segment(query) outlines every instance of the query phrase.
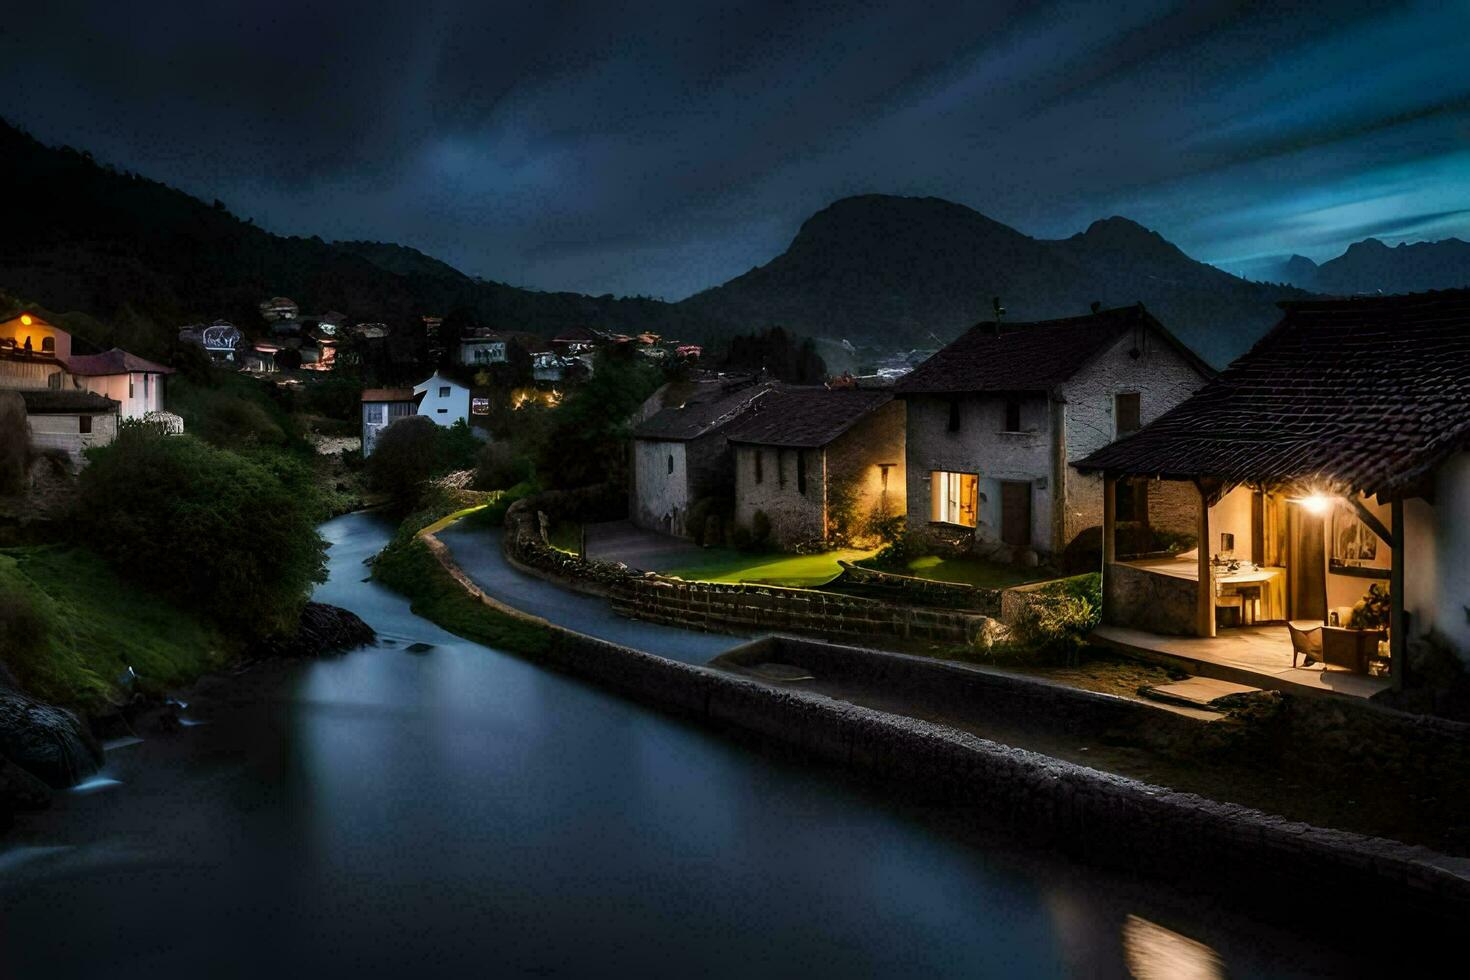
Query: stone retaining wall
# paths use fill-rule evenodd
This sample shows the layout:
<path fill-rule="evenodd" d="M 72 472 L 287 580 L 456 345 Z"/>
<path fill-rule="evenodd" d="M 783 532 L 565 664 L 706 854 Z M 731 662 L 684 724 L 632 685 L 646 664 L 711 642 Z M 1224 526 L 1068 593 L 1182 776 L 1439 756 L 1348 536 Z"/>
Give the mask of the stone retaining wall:
<path fill-rule="evenodd" d="M 1181 867 L 1203 880 L 1247 881 L 1267 900 L 1273 883 L 1318 890 L 1314 917 L 1336 902 L 1361 914 L 1365 894 L 1381 908 L 1402 909 L 1405 902 L 1447 918 L 1470 910 L 1470 862 L 1452 859 L 1426 848 L 1315 827 L 1082 767 L 941 726 L 672 661 L 548 624 L 485 596 L 456 566 L 444 547 L 429 535 L 425 537 L 442 564 L 476 597 L 505 612 L 545 626 L 553 640 L 533 660 L 644 703 L 730 733 L 785 745 L 845 769 L 907 787 L 1045 838 L 1054 846 L 1136 871 L 1149 870 L 1176 877 Z"/>
<path fill-rule="evenodd" d="M 915 605 L 966 610 L 994 617 L 1001 613 L 1001 590 L 957 583 L 925 579 L 874 569 L 844 561 L 839 561 L 843 573 L 829 585 L 839 588 L 852 587 L 856 589 L 871 590 L 873 597 L 894 599 Z"/>

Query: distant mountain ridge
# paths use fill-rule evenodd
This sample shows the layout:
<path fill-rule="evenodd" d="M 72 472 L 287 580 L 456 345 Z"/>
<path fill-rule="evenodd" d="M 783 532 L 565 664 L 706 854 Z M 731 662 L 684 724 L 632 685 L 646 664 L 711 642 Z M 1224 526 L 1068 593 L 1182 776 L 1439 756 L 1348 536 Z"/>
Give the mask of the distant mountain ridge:
<path fill-rule="evenodd" d="M 856 343 L 896 342 L 930 346 L 951 339 L 976 321 L 989 317 L 992 297 L 999 297 L 1012 322 L 1082 314 L 1095 302 L 1114 307 L 1140 301 L 1204 357 L 1221 364 L 1241 352 L 1279 318 L 1276 301 L 1308 295 L 1299 289 L 1250 282 L 1192 259 L 1156 233 L 1120 216 L 1097 221 L 1085 231 L 1063 240 L 1036 240 L 964 206 L 939 199 L 867 195 L 838 201 L 809 218 L 786 251 L 772 261 L 680 303 L 709 317 L 781 324 L 800 333 L 844 337 Z"/>
<path fill-rule="evenodd" d="M 1277 301 L 1311 295 L 1299 288 L 1246 281 L 1189 257 L 1161 235 L 1123 217 L 1105 218 L 1065 240 L 1037 239 L 949 200 L 871 194 L 839 200 L 808 217 L 785 251 L 760 267 L 679 302 L 528 290 L 472 277 L 419 250 L 391 243 L 280 236 L 159 182 L 96 164 L 84 151 L 48 147 L 0 121 L 0 205 L 20 221 L 0 242 L 0 291 L 56 311 L 76 311 L 96 319 L 91 341 L 104 347 L 116 342 L 149 356 L 166 354 L 179 324 L 224 317 L 247 329 L 260 328 L 258 304 L 265 297 L 286 294 L 311 313 L 334 309 L 355 317 L 421 330 L 421 315 L 467 309 L 484 325 L 548 333 L 576 324 L 629 333 L 650 330 L 672 338 L 709 343 L 777 324 L 814 338 L 894 350 L 938 346 L 991 314 L 992 298 L 998 297 L 1010 322 L 1078 315 L 1097 302 L 1109 307 L 1141 302 L 1198 353 L 1220 366 L 1243 351 L 1278 319 Z M 1389 250 L 1385 252 L 1417 256 L 1416 246 Z"/>
<path fill-rule="evenodd" d="M 1283 281 L 1299 287 L 1330 294 L 1399 293 L 1470 286 L 1470 244 L 1455 237 L 1434 242 L 1402 243 L 1392 248 L 1376 238 L 1368 238 L 1350 245 L 1342 255 L 1320 264 L 1300 255 L 1294 255 L 1281 267 L 1277 275 Z"/>

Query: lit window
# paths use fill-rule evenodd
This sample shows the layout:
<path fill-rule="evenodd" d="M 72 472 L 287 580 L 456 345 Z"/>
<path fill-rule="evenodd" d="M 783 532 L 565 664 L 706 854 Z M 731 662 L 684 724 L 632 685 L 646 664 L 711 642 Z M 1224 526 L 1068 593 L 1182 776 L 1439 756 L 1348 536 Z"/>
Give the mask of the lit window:
<path fill-rule="evenodd" d="M 978 501 L 978 474 L 938 471 L 933 471 L 931 475 L 932 517 L 934 521 L 974 528 L 977 523 Z"/>

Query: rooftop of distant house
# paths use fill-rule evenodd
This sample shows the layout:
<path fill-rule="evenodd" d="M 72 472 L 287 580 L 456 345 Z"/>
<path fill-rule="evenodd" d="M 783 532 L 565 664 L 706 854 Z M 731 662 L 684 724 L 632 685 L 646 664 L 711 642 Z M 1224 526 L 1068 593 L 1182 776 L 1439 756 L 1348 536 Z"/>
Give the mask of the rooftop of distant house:
<path fill-rule="evenodd" d="M 1215 372 L 1139 304 L 1069 318 L 1023 323 L 985 322 L 976 325 L 898 380 L 894 390 L 900 394 L 957 394 L 987 392 L 1045 391 L 1065 382 L 1130 331 L 1145 329 L 1154 331 L 1189 360 L 1207 378 Z"/>
<path fill-rule="evenodd" d="M 113 348 L 101 354 L 81 355 L 73 354 L 67 361 L 67 368 L 72 374 L 84 376 L 100 376 L 139 373 L 168 374 L 174 373 L 174 369 L 132 354 L 119 348 Z"/>
<path fill-rule="evenodd" d="M 18 391 L 24 402 L 28 414 L 86 414 L 115 412 L 119 407 L 119 402 L 96 393 L 83 389 L 22 389 Z"/>
<path fill-rule="evenodd" d="M 417 396 L 413 387 L 391 387 L 389 388 L 367 388 L 362 391 L 361 402 L 410 402 L 415 400 Z"/>
<path fill-rule="evenodd" d="M 758 403 L 751 412 L 741 418 L 727 433 L 729 441 L 789 448 L 818 448 L 828 445 L 872 412 L 892 400 L 891 391 L 850 387 L 830 388 L 823 386 L 801 387 L 790 386 L 779 388 Z"/>
<path fill-rule="evenodd" d="M 742 415 L 754 401 L 767 395 L 774 388 L 771 384 L 759 382 L 751 376 L 672 383 L 661 389 L 662 408 L 635 427 L 634 436 L 641 439 L 687 441 L 721 430 Z"/>
<path fill-rule="evenodd" d="M 1392 496 L 1415 491 L 1417 482 L 1451 454 L 1470 445 L 1470 289 L 1402 295 L 1281 303 L 1285 316 L 1264 338 L 1194 395 L 1136 433 L 1091 454 L 1078 467 L 1121 475 L 1149 475 L 1180 479 L 1211 478 L 1230 484 L 1274 485 L 1293 484 Z"/>

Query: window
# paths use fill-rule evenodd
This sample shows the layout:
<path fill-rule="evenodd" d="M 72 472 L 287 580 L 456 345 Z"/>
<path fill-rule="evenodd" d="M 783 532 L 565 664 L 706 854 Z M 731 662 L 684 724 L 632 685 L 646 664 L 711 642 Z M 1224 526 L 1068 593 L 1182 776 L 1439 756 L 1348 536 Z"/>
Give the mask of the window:
<path fill-rule="evenodd" d="M 1022 431 L 1021 424 L 1021 401 L 1017 398 L 1008 398 L 1005 404 L 1004 431 L 1014 433 Z"/>
<path fill-rule="evenodd" d="M 758 484 L 763 482 L 763 451 L 758 449 L 754 451 L 754 481 Z"/>
<path fill-rule="evenodd" d="M 1116 436 L 1121 437 L 1136 431 L 1141 427 L 1141 416 L 1140 393 L 1133 393 L 1119 393 L 1115 395 L 1115 422 Z"/>
<path fill-rule="evenodd" d="M 438 390 L 438 397 L 444 398 L 450 396 L 451 390 L 450 386 L 440 386 Z"/>
<path fill-rule="evenodd" d="M 380 403 L 371 403 L 365 406 L 365 422 L 370 425 L 381 425 L 385 423 L 386 406 Z"/>
<path fill-rule="evenodd" d="M 961 423 L 960 408 L 959 398 L 950 398 L 948 405 L 948 418 L 947 431 L 952 432 L 959 432 Z"/>
<path fill-rule="evenodd" d="M 44 337 L 41 342 L 41 351 L 44 353 L 55 353 L 55 337 Z"/>
<path fill-rule="evenodd" d="M 674 470 L 674 459 L 672 454 L 667 455 L 667 473 L 672 474 Z"/>
<path fill-rule="evenodd" d="M 805 495 L 807 488 L 806 457 L 806 451 L 797 449 L 796 454 L 797 485 L 798 493 Z"/>
<path fill-rule="evenodd" d="M 90 415 L 81 415 L 78 419 L 79 426 L 78 430 L 80 434 L 90 434 L 92 431 L 92 424 L 93 420 Z"/>
<path fill-rule="evenodd" d="M 977 523 L 978 501 L 978 474 L 941 471 L 932 471 L 931 476 L 932 510 L 932 520 L 967 527 L 975 527 Z"/>
<path fill-rule="evenodd" d="M 447 408 L 439 408 L 435 411 L 439 414 L 447 414 L 448 410 Z"/>
<path fill-rule="evenodd" d="M 128 388 L 128 396 L 130 399 L 134 397 L 134 383 L 133 379 L 131 375 L 129 375 Z"/>

